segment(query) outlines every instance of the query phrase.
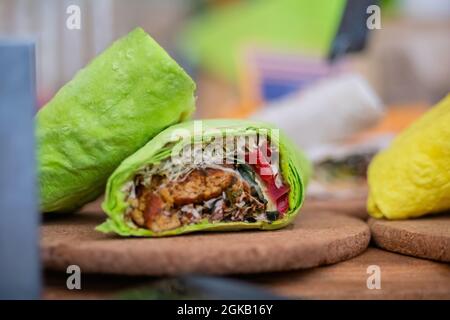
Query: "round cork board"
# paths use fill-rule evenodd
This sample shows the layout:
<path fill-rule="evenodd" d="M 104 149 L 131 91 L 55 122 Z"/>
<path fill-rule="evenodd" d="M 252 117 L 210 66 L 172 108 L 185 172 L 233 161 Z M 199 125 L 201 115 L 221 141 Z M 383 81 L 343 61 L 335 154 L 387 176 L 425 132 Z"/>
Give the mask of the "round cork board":
<path fill-rule="evenodd" d="M 356 256 L 367 248 L 370 238 L 370 232 L 367 224 L 356 218 L 329 212 L 322 212 L 302 211 L 294 223 L 281 230 L 271 231 L 250 231 L 211 233 L 201 233 L 162 238 L 122 238 L 112 235 L 106 235 L 95 231 L 94 227 L 105 219 L 105 215 L 98 212 L 86 212 L 65 216 L 54 216 L 44 221 L 41 232 L 41 253 L 46 269 L 65 270 L 71 264 L 77 264 L 83 272 L 136 275 L 175 275 L 189 273 L 226 274 L 252 273 L 306 268 L 338 262 Z"/>
<path fill-rule="evenodd" d="M 412 256 L 431 259 L 446 262 L 450 262 L 450 213 L 428 216 L 415 219 L 407 220 L 390 221 L 382 219 L 381 220 L 370 218 L 369 224 L 372 234 L 372 238 L 378 246 L 387 250 Z"/>

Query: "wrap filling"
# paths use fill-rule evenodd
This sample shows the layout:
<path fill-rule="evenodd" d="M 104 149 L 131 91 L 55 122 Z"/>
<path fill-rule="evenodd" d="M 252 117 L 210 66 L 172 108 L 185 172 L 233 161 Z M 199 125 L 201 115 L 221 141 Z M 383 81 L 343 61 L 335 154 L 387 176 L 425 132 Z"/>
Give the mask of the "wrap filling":
<path fill-rule="evenodd" d="M 270 222 L 283 218 L 289 208 L 288 196 L 289 192 L 289 186 L 283 178 L 279 166 L 279 161 L 271 161 L 279 158 L 278 151 L 272 146 L 268 138 L 263 139 L 256 135 L 253 139 L 253 143 L 246 144 L 240 155 L 235 149 L 228 151 L 220 146 L 215 149 L 213 143 L 193 143 L 188 146 L 194 150 L 202 150 L 203 157 L 201 161 L 194 161 L 190 158 L 175 162 L 171 156 L 157 163 L 150 164 L 139 170 L 125 186 L 124 190 L 128 207 L 125 213 L 125 220 L 131 226 L 138 228 L 145 228 L 156 232 L 160 232 L 202 222 L 214 223 L 219 222 L 242 222 L 253 223 L 261 220 Z M 206 149 L 222 151 L 205 156 Z"/>

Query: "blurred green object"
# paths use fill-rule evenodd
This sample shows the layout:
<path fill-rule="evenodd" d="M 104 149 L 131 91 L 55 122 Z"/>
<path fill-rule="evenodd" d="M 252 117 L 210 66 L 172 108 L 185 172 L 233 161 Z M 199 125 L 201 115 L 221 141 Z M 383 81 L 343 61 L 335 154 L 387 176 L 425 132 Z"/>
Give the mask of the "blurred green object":
<path fill-rule="evenodd" d="M 205 14 L 195 18 L 187 25 L 181 37 L 181 50 L 192 63 L 198 63 L 209 72 L 233 80 L 237 79 L 237 64 L 241 51 L 250 46 L 259 46 L 283 50 L 292 50 L 299 51 L 307 55 L 326 57 L 337 30 L 346 1 L 342 0 L 260 0 L 258 1 L 245 1 L 212 10 Z"/>

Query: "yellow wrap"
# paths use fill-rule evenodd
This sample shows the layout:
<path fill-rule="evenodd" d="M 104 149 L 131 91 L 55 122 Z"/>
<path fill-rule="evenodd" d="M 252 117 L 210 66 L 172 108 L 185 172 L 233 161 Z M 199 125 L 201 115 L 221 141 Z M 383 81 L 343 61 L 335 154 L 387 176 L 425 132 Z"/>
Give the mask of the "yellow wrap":
<path fill-rule="evenodd" d="M 377 154 L 371 163 L 368 170 L 369 196 L 367 204 L 367 208 L 370 215 L 377 218 L 398 219 L 405 219 L 443 211 L 450 209 L 450 94 L 440 102 L 396 138 L 389 148 Z"/>

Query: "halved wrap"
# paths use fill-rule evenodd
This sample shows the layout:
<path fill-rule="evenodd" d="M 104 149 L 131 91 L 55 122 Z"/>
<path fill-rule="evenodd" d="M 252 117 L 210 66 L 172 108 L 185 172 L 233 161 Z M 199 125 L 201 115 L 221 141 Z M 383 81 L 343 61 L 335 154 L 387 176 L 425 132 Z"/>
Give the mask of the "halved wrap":
<path fill-rule="evenodd" d="M 450 95 L 449 95 L 429 111 L 396 138 L 389 148 L 379 153 L 370 164 L 368 171 L 368 182 L 370 189 L 367 205 L 369 214 L 376 218 L 401 219 L 410 218 L 443 211 L 450 209 Z"/>
<path fill-rule="evenodd" d="M 266 230 L 282 228 L 293 220 L 301 206 L 305 195 L 305 189 L 311 168 L 309 163 L 290 141 L 278 130 L 266 124 L 241 120 L 205 120 L 178 124 L 163 131 L 134 154 L 122 162 L 109 179 L 106 188 L 106 197 L 102 207 L 110 218 L 96 229 L 103 232 L 113 232 L 123 236 L 160 236 L 175 235 L 198 231 L 218 231 L 248 229 L 261 229 Z"/>
<path fill-rule="evenodd" d="M 194 97 L 195 83 L 148 34 L 139 28 L 117 41 L 96 58 L 85 68 L 79 71 L 71 81 L 61 88 L 55 97 L 36 115 L 41 205 L 41 211 L 48 212 L 73 210 L 102 194 L 108 177 L 122 161 L 141 147 L 162 130 L 189 117 L 194 109 L 195 101 Z"/>

